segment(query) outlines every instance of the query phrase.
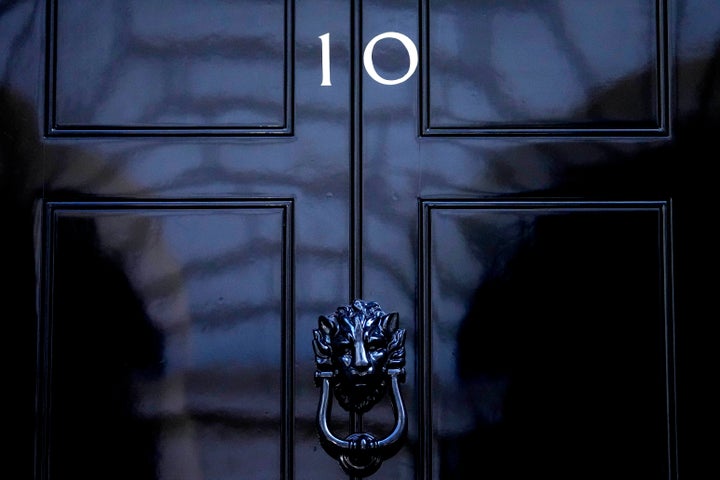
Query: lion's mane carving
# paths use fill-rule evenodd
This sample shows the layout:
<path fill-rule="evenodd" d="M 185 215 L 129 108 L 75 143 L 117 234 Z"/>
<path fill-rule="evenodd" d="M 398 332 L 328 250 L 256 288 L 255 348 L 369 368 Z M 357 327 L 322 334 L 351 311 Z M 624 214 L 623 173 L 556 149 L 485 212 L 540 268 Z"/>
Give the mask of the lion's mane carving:
<path fill-rule="evenodd" d="M 386 392 L 389 382 L 388 369 L 401 369 L 405 363 L 405 352 L 404 348 L 405 330 L 398 328 L 399 320 L 397 313 L 386 314 L 377 303 L 355 300 L 352 304 L 339 307 L 333 314 L 319 316 L 319 328 L 313 331 L 314 335 L 313 345 L 318 372 L 328 373 L 332 374 L 332 384 L 335 395 L 339 403 L 344 409 L 361 413 L 366 412 L 382 398 Z"/>

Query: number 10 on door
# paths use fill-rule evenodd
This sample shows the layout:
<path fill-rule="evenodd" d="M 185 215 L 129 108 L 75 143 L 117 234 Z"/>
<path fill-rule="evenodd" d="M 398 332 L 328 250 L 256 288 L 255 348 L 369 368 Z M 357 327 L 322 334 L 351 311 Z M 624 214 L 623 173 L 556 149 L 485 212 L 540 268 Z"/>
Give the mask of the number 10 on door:
<path fill-rule="evenodd" d="M 372 79 L 377 82 L 384 85 L 398 85 L 408 80 L 414 73 L 418 65 L 418 52 L 416 47 L 412 40 L 404 34 L 396 32 L 385 32 L 374 36 L 365 47 L 363 54 L 363 65 L 365 70 Z M 398 78 L 392 79 L 388 79 L 378 74 L 373 63 L 373 52 L 377 43 L 387 39 L 392 39 L 398 41 L 403 45 L 407 52 L 409 61 L 408 69 L 404 75 Z M 322 71 L 322 77 L 321 86 L 332 86 L 331 79 L 330 50 L 330 33 L 326 33 L 318 37 L 321 41 Z"/>

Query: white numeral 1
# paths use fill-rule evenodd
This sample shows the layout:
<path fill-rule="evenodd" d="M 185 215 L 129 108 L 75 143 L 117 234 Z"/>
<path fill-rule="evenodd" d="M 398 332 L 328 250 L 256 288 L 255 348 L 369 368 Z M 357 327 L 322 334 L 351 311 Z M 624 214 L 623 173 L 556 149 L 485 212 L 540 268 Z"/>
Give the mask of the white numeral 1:
<path fill-rule="evenodd" d="M 319 36 L 321 41 L 322 53 L 322 79 L 321 86 L 332 86 L 331 82 L 330 73 L 330 33 L 326 33 Z"/>

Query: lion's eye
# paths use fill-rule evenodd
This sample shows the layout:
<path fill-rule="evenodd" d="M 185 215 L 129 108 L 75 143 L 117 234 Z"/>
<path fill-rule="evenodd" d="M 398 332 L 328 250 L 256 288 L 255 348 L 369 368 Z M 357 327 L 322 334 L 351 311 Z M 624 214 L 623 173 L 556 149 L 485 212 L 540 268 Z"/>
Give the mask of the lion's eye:
<path fill-rule="evenodd" d="M 344 354 L 350 352 L 351 350 L 351 343 L 346 341 L 341 341 L 336 344 L 336 350 Z"/>
<path fill-rule="evenodd" d="M 368 342 L 368 350 L 372 352 L 375 351 L 382 349 L 384 347 L 384 343 L 381 339 L 375 338 L 371 338 Z"/>

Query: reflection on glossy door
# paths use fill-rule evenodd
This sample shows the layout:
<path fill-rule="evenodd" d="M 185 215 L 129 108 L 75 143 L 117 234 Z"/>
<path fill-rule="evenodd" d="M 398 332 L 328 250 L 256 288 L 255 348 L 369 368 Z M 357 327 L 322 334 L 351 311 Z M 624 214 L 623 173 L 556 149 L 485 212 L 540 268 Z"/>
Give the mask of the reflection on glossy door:
<path fill-rule="evenodd" d="M 328 479 L 343 475 L 336 461 L 325 453 L 316 434 L 315 356 L 310 342 L 319 316 L 360 297 L 398 311 L 405 331 L 407 442 L 371 479 L 461 479 L 466 468 L 485 478 L 513 478 L 550 472 L 558 478 L 710 478 L 717 470 L 712 450 L 697 433 L 708 427 L 715 349 L 707 332 L 712 292 L 689 266 L 710 264 L 710 171 L 718 126 L 720 7 L 714 0 L 508 1 L 422 0 L 146 1 L 31 0 L 0 5 L 0 189 L 4 216 L 0 247 L 5 254 L 9 392 L 8 470 L 39 480 L 66 478 L 236 479 L 241 478 Z M 362 417 L 366 431 L 388 436 L 395 420 L 390 397 Z M 349 435 L 347 413 L 335 410 L 328 420 L 330 431 Z M 376 39 L 369 59 L 377 78 L 370 76 L 362 53 Z M 323 86 L 323 60 L 332 66 L 332 85 Z M 327 53 L 319 36 L 330 33 Z M 390 86 L 376 79 L 405 79 Z M 409 44 L 418 48 L 417 70 Z"/>

